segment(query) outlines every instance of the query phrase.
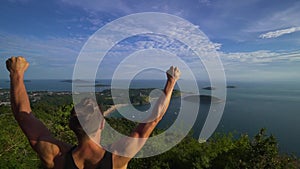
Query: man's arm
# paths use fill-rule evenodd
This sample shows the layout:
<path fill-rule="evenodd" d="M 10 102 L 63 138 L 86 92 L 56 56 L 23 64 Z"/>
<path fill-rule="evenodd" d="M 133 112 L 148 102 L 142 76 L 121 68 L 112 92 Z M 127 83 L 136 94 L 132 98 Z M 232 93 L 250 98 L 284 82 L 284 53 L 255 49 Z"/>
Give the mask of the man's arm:
<path fill-rule="evenodd" d="M 49 131 L 46 127 L 41 121 L 34 117 L 34 116 L 31 112 L 30 102 L 28 97 L 24 83 L 24 73 L 27 69 L 29 67 L 29 63 L 22 57 L 12 57 L 6 61 L 7 68 L 10 73 L 10 81 L 11 105 L 14 116 L 20 127 L 28 139 L 32 147 L 39 155 L 44 164 L 49 168 L 54 167 L 50 165 L 52 165 L 54 157 L 59 153 L 59 148 L 57 145 L 58 141 L 55 140 L 51 135 Z"/>
<path fill-rule="evenodd" d="M 129 139 L 125 138 L 121 140 L 111 147 L 117 151 L 124 151 L 121 153 L 124 153 L 127 157 L 118 156 L 119 160 L 121 165 L 123 164 L 127 164 L 134 155 L 141 149 L 152 132 L 159 122 L 160 122 L 168 108 L 174 87 L 176 83 L 180 76 L 180 72 L 178 68 L 172 66 L 167 72 L 167 81 L 164 89 L 164 93 L 161 95 L 154 108 L 152 111 L 151 117 L 152 121 L 145 123 L 140 123 L 137 127 L 130 135 Z"/>
<path fill-rule="evenodd" d="M 165 113 L 168 108 L 171 98 L 174 87 L 176 83 L 176 80 L 172 78 L 168 78 L 168 79 L 165 86 L 163 94 L 160 97 L 157 102 L 157 103 L 152 111 L 152 114 L 150 118 L 150 122 L 144 123 L 140 123 L 137 127 L 131 134 L 130 136 L 134 138 L 148 138 L 151 134 L 154 129 L 161 120 L 163 117 Z"/>

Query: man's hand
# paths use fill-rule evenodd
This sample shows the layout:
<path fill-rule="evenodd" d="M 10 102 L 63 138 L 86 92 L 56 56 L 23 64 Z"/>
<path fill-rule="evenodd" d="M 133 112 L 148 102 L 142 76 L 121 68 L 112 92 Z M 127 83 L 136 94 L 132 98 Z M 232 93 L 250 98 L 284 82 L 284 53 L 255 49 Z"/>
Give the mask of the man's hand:
<path fill-rule="evenodd" d="M 168 80 L 172 80 L 177 81 L 180 77 L 181 73 L 179 69 L 176 67 L 171 66 L 167 72 L 166 72 Z"/>
<path fill-rule="evenodd" d="M 18 73 L 17 74 L 23 75 L 25 71 L 26 71 L 29 66 L 29 64 L 24 57 L 20 56 L 16 57 L 12 57 L 6 61 L 6 66 L 8 71 L 12 74 Z"/>

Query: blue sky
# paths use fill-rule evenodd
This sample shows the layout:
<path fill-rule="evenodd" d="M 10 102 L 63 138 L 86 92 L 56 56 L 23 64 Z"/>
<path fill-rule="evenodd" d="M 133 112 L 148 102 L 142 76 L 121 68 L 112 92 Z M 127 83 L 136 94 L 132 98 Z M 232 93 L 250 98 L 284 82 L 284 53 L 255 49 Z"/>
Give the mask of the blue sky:
<path fill-rule="evenodd" d="M 0 72 L 0 78 L 8 78 L 8 74 L 5 68 L 5 61 L 8 57 L 20 55 L 25 56 L 31 65 L 26 75 L 27 79 L 72 79 L 73 68 L 80 50 L 91 35 L 104 25 L 120 17 L 139 12 L 162 12 L 182 17 L 197 26 L 210 40 L 217 47 L 219 55 L 223 63 L 226 74 L 228 80 L 239 80 L 243 81 L 260 80 L 300 80 L 300 19 L 300 2 L 296 0 L 247 0 L 243 1 L 229 0 L 177 0 L 163 1 L 159 0 L 147 1 L 128 1 L 106 0 L 101 1 L 57 0 L 49 1 L 27 0 L 3 0 L 0 6 Z M 100 66 L 103 71 L 101 77 L 108 78 L 118 57 L 109 57 Z M 142 37 L 126 41 L 118 47 L 124 50 L 128 49 L 132 50 L 143 49 L 137 39 L 146 39 Z M 153 36 L 155 43 L 152 47 L 160 43 L 167 43 L 164 39 Z"/>

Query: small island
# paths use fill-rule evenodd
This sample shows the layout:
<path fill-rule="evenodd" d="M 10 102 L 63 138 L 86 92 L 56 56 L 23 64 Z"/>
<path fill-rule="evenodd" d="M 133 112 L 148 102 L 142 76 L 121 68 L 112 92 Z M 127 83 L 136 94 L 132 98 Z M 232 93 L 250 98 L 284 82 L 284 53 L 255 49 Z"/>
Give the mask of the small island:
<path fill-rule="evenodd" d="M 201 89 L 210 90 L 215 90 L 217 88 L 213 87 L 212 87 L 208 86 L 210 87 L 205 87 Z"/>
<path fill-rule="evenodd" d="M 100 84 L 91 85 L 93 84 L 89 85 L 75 85 L 78 87 L 110 87 L 110 85 L 102 84 L 98 83 Z"/>
<path fill-rule="evenodd" d="M 205 87 L 201 89 L 208 90 L 217 90 L 215 89 L 217 88 L 213 87 L 207 86 L 209 87 Z M 233 85 L 230 85 L 226 86 L 226 88 L 235 88 L 237 87 Z"/>
<path fill-rule="evenodd" d="M 111 85 L 106 84 L 102 84 L 98 82 L 100 81 L 95 81 L 89 80 L 91 81 L 87 80 L 76 79 L 74 80 L 61 80 L 60 82 L 70 83 L 81 84 L 76 86 L 81 87 L 108 87 Z M 95 83 L 97 84 L 94 84 Z"/>
<path fill-rule="evenodd" d="M 198 99 L 199 100 L 201 104 L 208 104 L 215 103 L 219 103 L 223 102 L 223 100 L 218 98 L 214 96 L 208 95 L 189 95 L 191 96 L 187 96 L 183 98 L 184 100 L 189 102 L 198 103 Z"/>
<path fill-rule="evenodd" d="M 103 84 L 95 84 L 95 87 L 109 87 L 111 85 Z"/>
<path fill-rule="evenodd" d="M 62 80 L 59 82 L 73 83 L 88 83 L 95 82 L 93 81 L 79 79 L 73 79 L 75 80 L 71 79 L 67 79 L 69 80 Z M 98 81 L 95 81 L 96 82 L 94 83 L 98 83 Z"/>

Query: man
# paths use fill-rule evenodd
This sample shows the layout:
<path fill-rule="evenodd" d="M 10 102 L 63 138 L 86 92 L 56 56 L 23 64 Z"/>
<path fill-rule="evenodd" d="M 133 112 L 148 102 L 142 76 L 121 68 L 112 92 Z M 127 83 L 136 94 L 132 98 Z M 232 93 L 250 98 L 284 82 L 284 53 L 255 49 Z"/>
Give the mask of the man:
<path fill-rule="evenodd" d="M 99 108 L 95 100 L 88 98 L 84 99 L 72 109 L 69 125 L 76 135 L 78 140 L 78 146 L 73 146 L 53 138 L 45 125 L 32 114 L 29 100 L 23 80 L 24 80 L 24 73 L 30 65 L 24 58 L 19 56 L 20 57 L 12 57 L 6 61 L 7 68 L 10 73 L 11 87 L 10 85 L 12 111 L 17 122 L 28 139 L 31 146 L 38 154 L 43 164 L 47 168 L 51 168 L 60 169 L 64 168 L 71 169 L 75 168 L 86 169 L 102 168 L 103 169 L 125 169 L 131 158 L 141 149 L 145 142 L 161 119 L 167 110 L 176 81 L 179 79 L 180 73 L 179 69 L 172 67 L 167 71 L 167 81 L 164 89 L 164 93 L 159 99 L 152 112 L 153 120 L 144 123 L 140 123 L 134 131 L 130 135 L 131 138 L 145 138 L 138 141 L 132 141 L 128 138 L 124 138 L 113 144 L 111 146 L 114 151 L 113 153 L 108 152 L 99 144 L 101 136 L 101 132 L 104 126 L 104 120 L 99 113 Z M 118 155 L 120 150 L 121 151 L 125 152 L 126 156 Z"/>

